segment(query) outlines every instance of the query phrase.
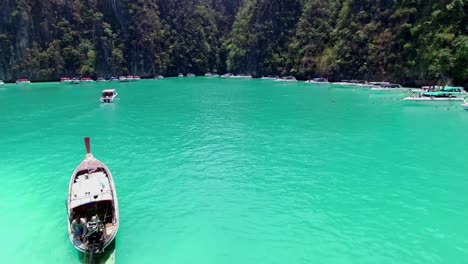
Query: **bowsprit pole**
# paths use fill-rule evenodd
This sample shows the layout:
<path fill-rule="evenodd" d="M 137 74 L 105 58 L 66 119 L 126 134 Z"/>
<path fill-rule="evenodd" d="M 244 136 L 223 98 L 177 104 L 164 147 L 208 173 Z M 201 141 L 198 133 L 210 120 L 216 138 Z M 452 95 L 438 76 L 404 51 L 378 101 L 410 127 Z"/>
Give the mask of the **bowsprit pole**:
<path fill-rule="evenodd" d="M 84 140 L 86 148 L 87 154 L 90 154 L 91 152 L 90 142 L 90 138 L 89 137 L 85 137 Z"/>

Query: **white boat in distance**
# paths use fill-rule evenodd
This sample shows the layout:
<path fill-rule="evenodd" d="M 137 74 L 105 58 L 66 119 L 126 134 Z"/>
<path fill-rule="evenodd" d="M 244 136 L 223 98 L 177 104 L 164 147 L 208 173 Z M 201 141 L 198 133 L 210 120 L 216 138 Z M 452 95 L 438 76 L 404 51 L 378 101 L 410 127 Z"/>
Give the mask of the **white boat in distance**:
<path fill-rule="evenodd" d="M 373 85 L 371 88 L 371 90 L 376 91 L 403 91 L 408 89 L 403 87 L 399 84 L 382 84 L 380 85 Z"/>
<path fill-rule="evenodd" d="M 105 89 L 107 90 L 103 90 L 100 98 L 100 102 L 103 103 L 113 103 L 114 100 L 118 94 L 115 89 Z"/>
<path fill-rule="evenodd" d="M 29 79 L 23 79 L 25 78 L 21 79 L 18 79 L 16 82 L 16 84 L 30 84 L 31 83 Z"/>
<path fill-rule="evenodd" d="M 249 74 L 239 74 L 237 75 L 233 75 L 229 78 L 245 79 L 250 79 L 253 77 Z"/>
<path fill-rule="evenodd" d="M 94 82 L 94 80 L 92 78 L 88 77 L 83 77 L 82 79 L 81 77 L 81 82 L 85 83 L 86 82 Z"/>
<path fill-rule="evenodd" d="M 71 83 L 72 80 L 68 77 L 61 77 L 60 82 L 61 83 Z"/>
<path fill-rule="evenodd" d="M 329 83 L 328 79 L 322 78 L 313 78 L 313 79 L 306 81 L 306 83 L 315 84 L 329 84 Z"/>
<path fill-rule="evenodd" d="M 219 74 L 213 73 L 208 72 L 208 73 L 205 74 L 205 77 L 219 77 Z"/>
<path fill-rule="evenodd" d="M 291 76 L 284 76 L 286 77 L 279 78 L 274 81 L 285 82 L 297 82 L 297 79 L 295 77 Z"/>
<path fill-rule="evenodd" d="M 3 80 L 0 80 L 0 86 L 3 86 L 5 84 Z"/>
<path fill-rule="evenodd" d="M 90 151 L 90 142 L 87 136 L 85 142 L 87 153 L 84 160 L 82 161 L 72 174 L 69 186 L 69 192 L 67 201 L 68 223 L 68 230 L 69 238 L 74 247 L 81 252 L 90 254 L 91 258 L 95 254 L 103 252 L 106 247 L 110 245 L 115 238 L 119 227 L 119 211 L 117 197 L 113 179 L 110 170 L 101 162 L 93 157 Z"/>
<path fill-rule="evenodd" d="M 192 73 L 189 73 L 185 76 L 188 77 L 195 77 L 196 75 Z"/>
<path fill-rule="evenodd" d="M 279 78 L 279 76 L 275 75 L 267 75 L 269 76 L 264 76 L 259 79 L 266 80 L 275 80 Z"/>
<path fill-rule="evenodd" d="M 235 76 L 231 73 L 228 73 L 224 74 L 220 77 L 223 78 L 232 78 L 230 77 Z"/>

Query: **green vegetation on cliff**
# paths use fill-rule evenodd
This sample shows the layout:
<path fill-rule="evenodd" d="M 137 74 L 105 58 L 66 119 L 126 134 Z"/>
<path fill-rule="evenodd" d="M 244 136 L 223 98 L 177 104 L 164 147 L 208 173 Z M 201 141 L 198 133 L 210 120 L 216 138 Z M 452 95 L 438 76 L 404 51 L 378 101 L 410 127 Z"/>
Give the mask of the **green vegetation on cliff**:
<path fill-rule="evenodd" d="M 303 79 L 320 76 L 336 79 L 350 79 L 387 80 L 409 84 L 430 83 L 453 80 L 457 84 L 468 85 L 468 0 L 263 0 L 40 0 L 3 0 L 0 12 L 0 78 L 8 80 L 25 77 L 35 80 L 52 80 L 64 76 L 105 76 L 131 74 L 146 76 L 162 75 L 174 75 L 180 72 L 192 72 L 199 74 L 209 71 L 219 72 L 250 73 L 257 76 L 272 74 L 292 74 Z"/>

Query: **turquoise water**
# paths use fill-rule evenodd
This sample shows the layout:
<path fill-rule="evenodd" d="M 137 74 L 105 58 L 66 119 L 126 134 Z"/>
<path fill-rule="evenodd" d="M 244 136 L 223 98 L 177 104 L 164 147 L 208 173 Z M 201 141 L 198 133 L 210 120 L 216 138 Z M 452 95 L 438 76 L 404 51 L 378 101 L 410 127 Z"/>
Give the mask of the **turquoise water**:
<path fill-rule="evenodd" d="M 81 259 L 68 240 L 65 203 L 70 175 L 85 156 L 83 136 L 91 136 L 92 153 L 110 168 L 114 176 L 119 200 L 121 221 L 115 252 L 116 263 L 236 263 L 468 263 L 468 203 L 467 150 L 468 115 L 456 103 L 442 107 L 422 106 L 397 100 L 405 96 L 298 83 L 284 83 L 256 80 L 228 80 L 197 78 L 174 78 L 134 83 L 64 85 L 49 83 L 25 86 L 7 85 L 0 88 L 0 235 L 0 263 L 80 263 Z M 121 98 L 109 106 L 98 103 L 100 90 L 115 86 Z"/>

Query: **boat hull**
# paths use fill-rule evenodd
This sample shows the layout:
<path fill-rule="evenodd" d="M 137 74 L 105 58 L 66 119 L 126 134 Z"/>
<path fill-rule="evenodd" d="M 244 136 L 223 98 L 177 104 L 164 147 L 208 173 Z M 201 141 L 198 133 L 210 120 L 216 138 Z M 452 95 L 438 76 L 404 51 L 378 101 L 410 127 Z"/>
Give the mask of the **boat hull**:
<path fill-rule="evenodd" d="M 464 100 L 463 98 L 455 97 L 443 97 L 439 98 L 435 97 L 407 97 L 402 100 L 406 101 L 410 101 L 435 102 L 459 101 L 463 101 Z"/>
<path fill-rule="evenodd" d="M 113 96 L 109 98 L 102 98 L 101 96 L 100 101 L 102 103 L 113 103 L 117 95 L 116 95 L 114 96 Z"/>

